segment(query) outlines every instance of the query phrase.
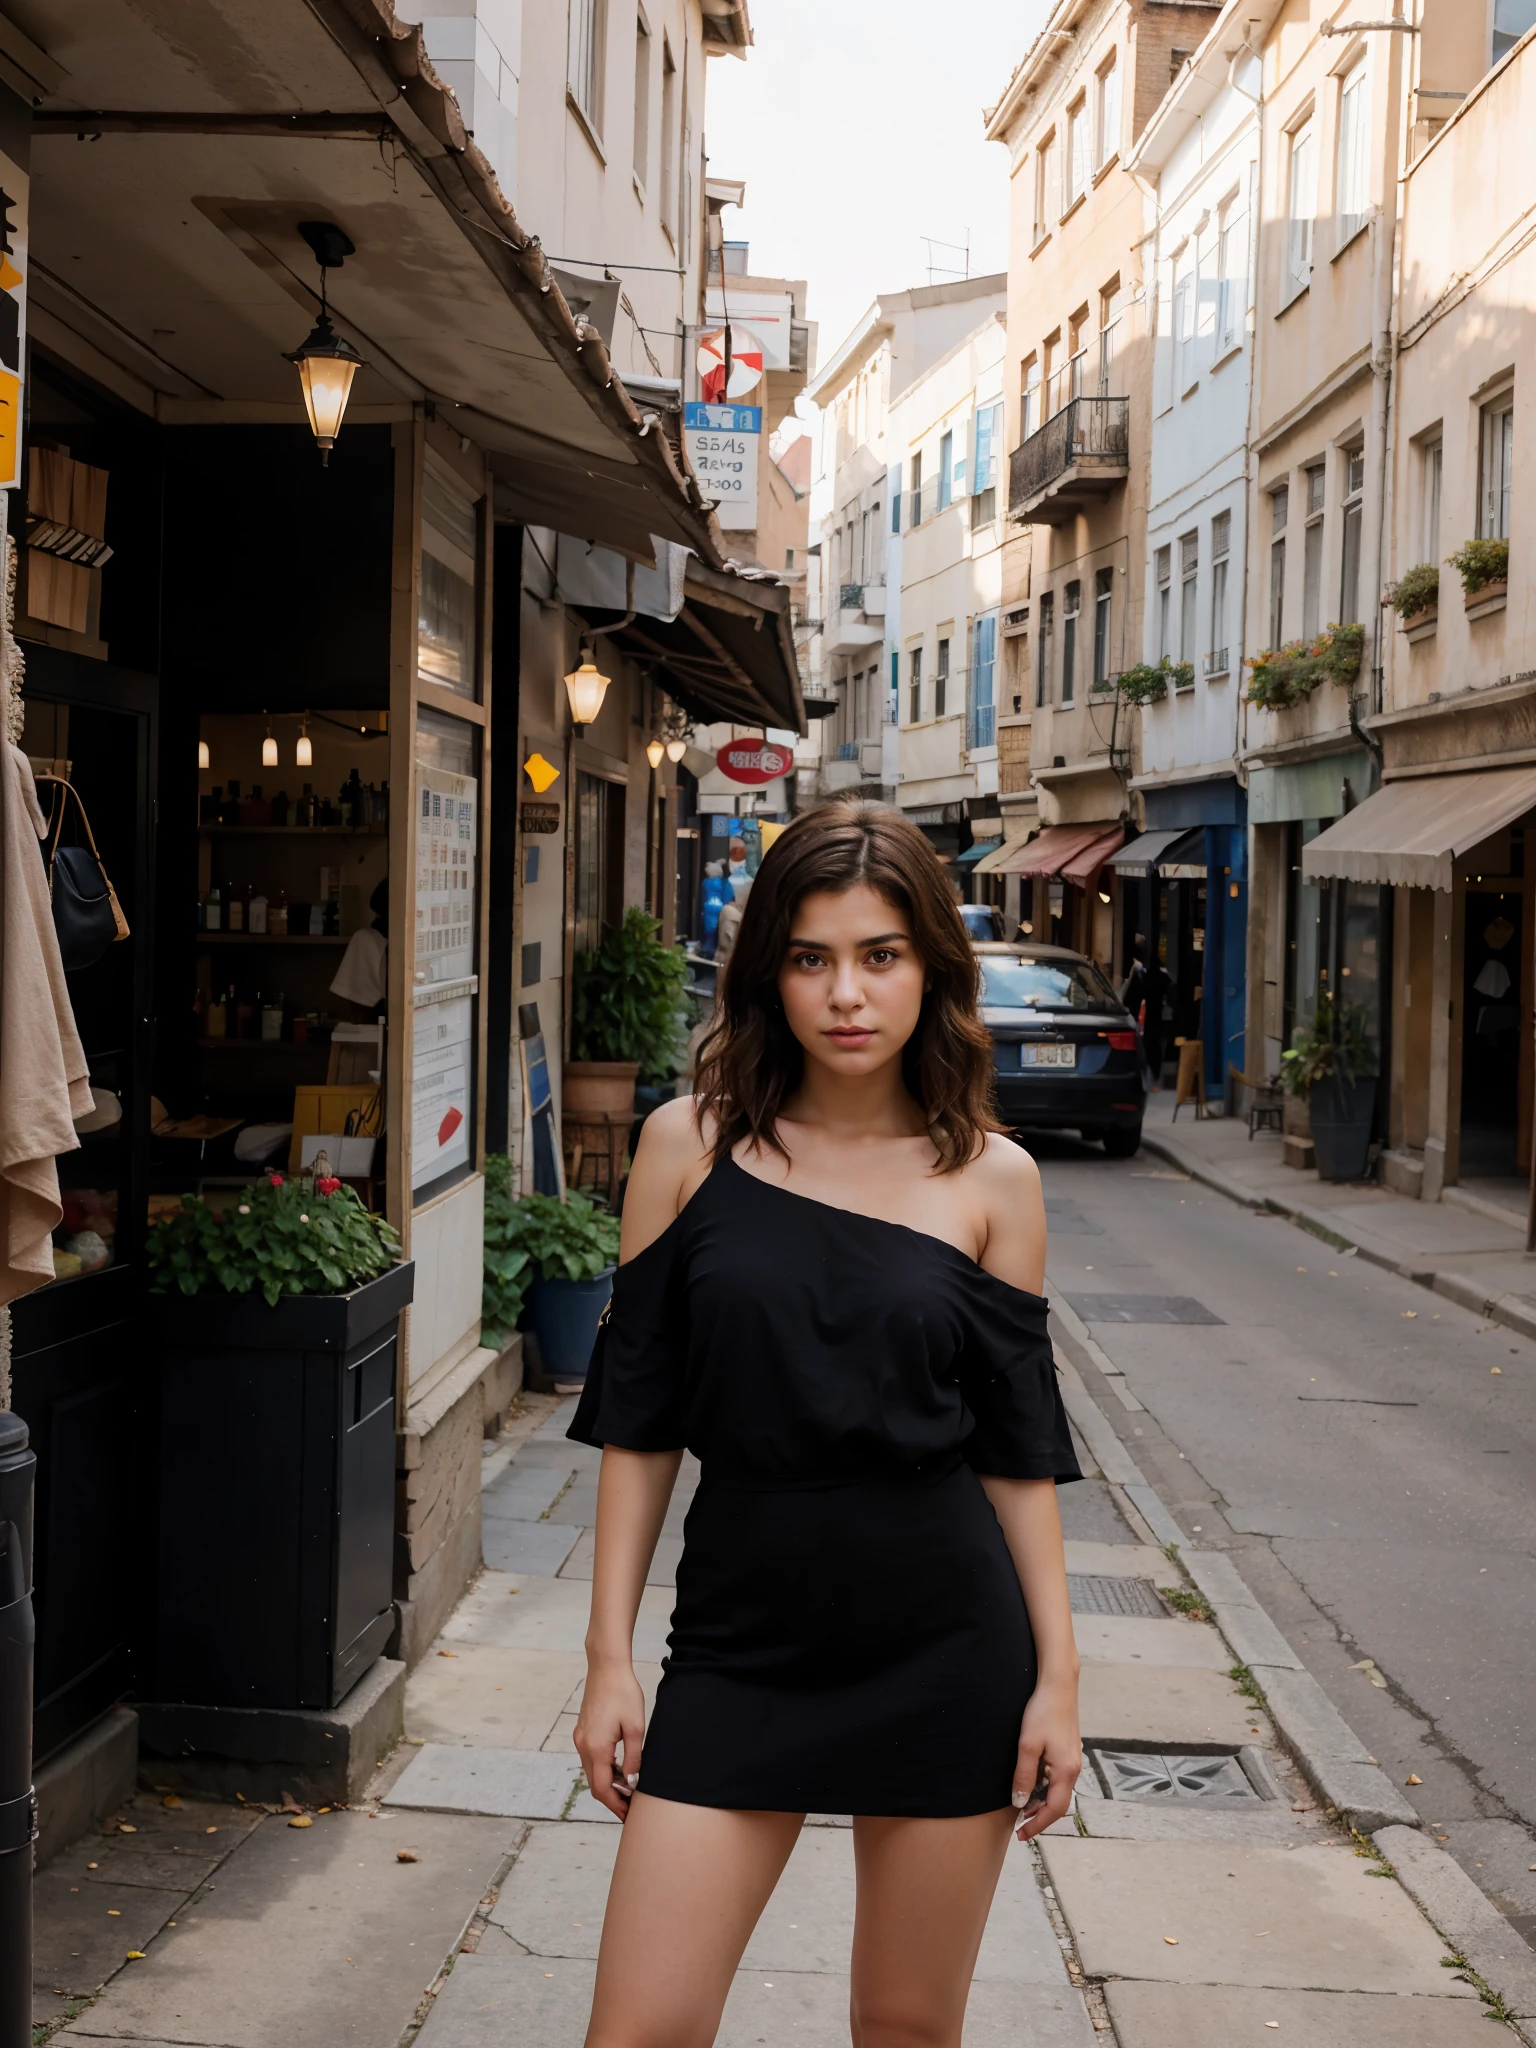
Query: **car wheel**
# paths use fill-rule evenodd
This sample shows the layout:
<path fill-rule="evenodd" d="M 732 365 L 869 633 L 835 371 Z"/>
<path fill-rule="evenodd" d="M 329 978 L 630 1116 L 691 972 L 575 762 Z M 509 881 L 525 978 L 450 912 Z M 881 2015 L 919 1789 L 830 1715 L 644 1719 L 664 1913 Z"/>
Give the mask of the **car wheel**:
<path fill-rule="evenodd" d="M 1102 1141 L 1106 1157 L 1113 1159 L 1131 1158 L 1140 1149 L 1142 1133 L 1140 1124 L 1130 1128 L 1116 1128 L 1104 1132 Z"/>

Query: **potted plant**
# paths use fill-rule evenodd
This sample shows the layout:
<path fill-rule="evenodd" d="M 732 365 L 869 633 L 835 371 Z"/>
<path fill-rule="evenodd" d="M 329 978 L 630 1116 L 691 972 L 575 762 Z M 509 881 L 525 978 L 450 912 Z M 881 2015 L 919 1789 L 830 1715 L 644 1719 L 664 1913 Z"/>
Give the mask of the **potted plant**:
<path fill-rule="evenodd" d="M 511 1288 L 519 1289 L 516 1306 L 527 1329 L 535 1336 L 544 1373 L 559 1385 L 574 1385 L 584 1380 L 600 1320 L 610 1298 L 619 1248 L 620 1220 L 575 1191 L 563 1200 L 545 1195 L 511 1196 L 509 1176 L 495 1196 L 494 1224 L 488 1222 L 488 1245 L 494 1228 L 498 1271 L 511 1277 L 499 1282 L 498 1305 L 503 1314 L 512 1306 Z"/>
<path fill-rule="evenodd" d="M 1432 563 L 1420 563 L 1410 568 L 1386 593 L 1386 601 L 1396 612 L 1401 622 L 1401 628 L 1411 641 L 1426 636 L 1424 630 L 1434 626 L 1438 619 L 1439 567 Z"/>
<path fill-rule="evenodd" d="M 486 1154 L 485 1173 L 482 1305 L 482 1343 L 503 1345 L 516 1329 L 533 1275 L 531 1254 L 524 1244 L 518 1201 L 511 1184 L 510 1159 L 504 1154 Z"/>
<path fill-rule="evenodd" d="M 1282 1053 L 1282 1079 L 1290 1093 L 1307 1101 L 1319 1175 L 1325 1181 L 1355 1181 L 1364 1175 L 1370 1140 L 1376 1088 L 1375 1051 L 1361 1006 L 1341 1002 L 1326 993 L 1319 997 L 1312 1019 L 1295 1031 L 1291 1048 Z"/>
<path fill-rule="evenodd" d="M 1303 702 L 1327 680 L 1346 686 L 1357 677 L 1364 649 L 1364 627 L 1356 624 L 1332 625 L 1312 640 L 1298 640 L 1247 658 L 1250 678 L 1247 700 L 1270 710 L 1288 709 Z"/>
<path fill-rule="evenodd" d="M 315 1173 L 292 1179 L 275 1172 L 215 1204 L 191 1197 L 150 1231 L 146 1255 L 160 1357 L 160 1527 L 157 1697 L 206 1707 L 328 1708 L 337 1704 L 376 1659 L 394 1632 L 393 1573 L 398 1318 L 412 1299 L 414 1268 L 400 1261 L 399 1236 L 327 1170 L 322 1153 Z"/>
<path fill-rule="evenodd" d="M 575 956 L 572 995 L 572 1056 L 563 1071 L 562 1115 L 578 1118 L 631 1111 L 637 1081 L 664 1082 L 673 1079 L 686 1037 L 686 1008 L 683 990 L 688 968 L 683 953 L 658 941 L 659 921 L 632 905 L 620 926 L 608 931 L 598 949 Z"/>
<path fill-rule="evenodd" d="M 1165 701 L 1170 686 L 1177 690 L 1193 687 L 1194 669 L 1190 662 L 1174 662 L 1166 655 L 1156 663 L 1143 662 L 1121 672 L 1118 677 L 1092 685 L 1095 692 L 1117 691 L 1128 702 L 1141 705 Z"/>
<path fill-rule="evenodd" d="M 1509 547 L 1507 539 L 1487 538 L 1470 540 L 1446 560 L 1461 574 L 1466 612 L 1474 617 L 1495 609 L 1507 596 L 1507 580 Z"/>

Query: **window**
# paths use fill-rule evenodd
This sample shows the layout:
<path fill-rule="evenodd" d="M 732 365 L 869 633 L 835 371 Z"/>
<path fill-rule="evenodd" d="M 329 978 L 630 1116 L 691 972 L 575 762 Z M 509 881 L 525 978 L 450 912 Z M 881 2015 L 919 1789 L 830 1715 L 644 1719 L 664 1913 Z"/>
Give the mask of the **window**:
<path fill-rule="evenodd" d="M 995 682 L 997 627 L 997 613 L 992 612 L 978 617 L 974 623 L 969 745 L 973 748 L 989 747 L 996 744 Z"/>
<path fill-rule="evenodd" d="M 1049 702 L 1049 681 L 1054 619 L 1054 593 L 1046 592 L 1040 596 L 1037 638 L 1037 669 L 1035 702 L 1037 707 L 1044 706 Z"/>
<path fill-rule="evenodd" d="M 922 474 L 923 464 L 921 450 L 911 456 L 911 480 L 908 519 L 909 530 L 920 524 L 922 519 Z"/>
<path fill-rule="evenodd" d="M 1124 295 L 1120 282 L 1117 278 L 1100 293 L 1100 317 L 1098 387 L 1100 395 L 1107 396 L 1111 394 L 1120 341 L 1120 325 L 1123 311 Z"/>
<path fill-rule="evenodd" d="M 637 15 L 634 72 L 633 170 L 642 187 L 646 184 L 648 170 L 652 39 L 643 15 Z"/>
<path fill-rule="evenodd" d="M 1355 624 L 1361 622 L 1360 580 L 1365 460 L 1363 447 L 1346 452 L 1344 459 L 1344 487 L 1342 531 L 1340 597 L 1338 620 L 1339 624 Z"/>
<path fill-rule="evenodd" d="M 991 522 L 996 514 L 996 489 L 999 447 L 1002 434 L 1002 409 L 1000 401 L 978 409 L 975 419 L 975 450 L 972 483 L 972 528 Z"/>
<path fill-rule="evenodd" d="M 1369 129 L 1370 117 L 1367 62 L 1363 59 L 1355 65 L 1341 82 L 1339 103 L 1335 210 L 1338 218 L 1338 241 L 1341 248 L 1364 224 L 1369 202 Z"/>
<path fill-rule="evenodd" d="M 1110 568 L 1097 570 L 1095 577 L 1095 591 L 1093 653 L 1093 680 L 1096 685 L 1106 683 L 1109 675 L 1114 570 Z"/>
<path fill-rule="evenodd" d="M 428 463 L 423 480 L 420 577 L 418 594 L 417 677 L 473 701 L 478 697 L 477 650 L 478 512 L 455 475 L 433 457 Z"/>
<path fill-rule="evenodd" d="M 1087 332 L 1089 321 L 1089 309 L 1084 305 L 1072 318 L 1069 324 L 1070 356 L 1067 368 L 1067 387 L 1063 402 L 1080 397 L 1083 393 L 1085 364 L 1087 353 Z"/>
<path fill-rule="evenodd" d="M 569 0 L 567 84 L 572 99 L 594 132 L 600 132 L 602 115 L 601 98 L 606 0 Z"/>
<path fill-rule="evenodd" d="M 1088 109 L 1085 98 L 1079 98 L 1067 113 L 1066 187 L 1063 197 L 1063 213 L 1070 209 L 1086 190 L 1090 173 L 1090 145 Z"/>
<path fill-rule="evenodd" d="M 1046 138 L 1037 151 L 1036 162 L 1034 243 L 1037 247 L 1049 234 L 1056 214 L 1059 185 L 1059 151 L 1057 138 L 1054 132 Z"/>
<path fill-rule="evenodd" d="M 1081 605 L 1081 583 L 1075 580 L 1066 585 L 1064 595 L 1062 673 L 1061 701 L 1064 706 L 1075 700 L 1077 629 Z"/>
<path fill-rule="evenodd" d="M 669 39 L 664 34 L 662 53 L 662 114 L 661 137 L 661 215 L 663 225 L 676 241 L 680 209 L 679 202 L 680 172 L 677 160 L 678 138 L 678 79 Z M 573 0 L 573 6 L 582 4 L 582 0 Z"/>
<path fill-rule="evenodd" d="M 909 655 L 909 721 L 914 724 L 920 721 L 922 716 L 922 647 L 911 648 Z"/>
<path fill-rule="evenodd" d="M 1285 533 L 1288 517 L 1288 485 L 1282 484 L 1271 492 L 1271 529 L 1272 533 L 1270 565 L 1269 614 L 1269 645 L 1275 649 L 1283 644 L 1285 564 Z"/>
<path fill-rule="evenodd" d="M 1120 74 L 1114 58 L 1099 72 L 1097 80 L 1097 165 L 1102 168 L 1118 152 L 1120 139 Z"/>
<path fill-rule="evenodd" d="M 1511 390 L 1485 405 L 1481 414 L 1480 485 L 1478 534 L 1480 538 L 1508 538 L 1513 448 L 1513 394 Z"/>
<path fill-rule="evenodd" d="M 1173 302 L 1173 333 L 1175 368 L 1175 396 L 1186 395 L 1196 378 L 1194 350 L 1194 293 L 1193 248 L 1175 258 L 1175 276 Z"/>
<path fill-rule="evenodd" d="M 1180 662 L 1193 664 L 1197 657 L 1198 619 L 1197 605 L 1198 587 L 1198 532 L 1190 532 L 1180 537 Z"/>
<path fill-rule="evenodd" d="M 890 671 L 889 691 L 890 695 L 889 722 L 894 725 L 898 722 L 899 690 L 899 653 L 893 649 L 889 655 Z"/>
<path fill-rule="evenodd" d="M 861 515 L 856 580 L 863 583 L 871 579 L 872 565 L 869 547 L 870 513 L 866 508 Z"/>
<path fill-rule="evenodd" d="M 901 532 L 901 490 L 902 467 L 899 463 L 890 472 L 891 507 L 890 530 L 894 535 Z"/>
<path fill-rule="evenodd" d="M 941 437 L 939 451 L 939 469 L 937 481 L 937 511 L 947 509 L 952 501 L 953 461 L 953 447 L 954 439 L 952 431 L 946 431 Z"/>
<path fill-rule="evenodd" d="M 1039 357 L 1032 354 L 1023 365 L 1023 376 L 1021 418 L 1021 442 L 1028 439 L 1042 424 L 1041 409 L 1041 367 Z"/>
<path fill-rule="evenodd" d="M 1246 212 L 1241 209 L 1240 202 L 1235 196 L 1223 209 L 1219 219 L 1217 253 L 1217 298 L 1216 353 L 1220 357 L 1239 344 L 1246 312 Z"/>
<path fill-rule="evenodd" d="M 1231 512 L 1222 512 L 1213 518 L 1211 528 L 1212 584 L 1209 652 L 1206 666 L 1208 675 L 1226 674 L 1229 669 L 1229 656 L 1226 638 L 1227 612 L 1227 590 L 1230 544 Z"/>
<path fill-rule="evenodd" d="M 1536 9 L 1531 0 L 1495 0 L 1490 62 L 1496 65 L 1536 22 Z"/>
<path fill-rule="evenodd" d="M 934 684 L 934 717 L 938 719 L 946 716 L 947 688 L 950 672 L 950 639 L 946 637 L 938 640 Z"/>
<path fill-rule="evenodd" d="M 1304 638 L 1310 639 L 1317 635 L 1321 626 L 1325 492 L 1325 466 L 1317 465 L 1304 471 L 1307 521 L 1304 534 L 1303 585 L 1301 631 Z"/>
<path fill-rule="evenodd" d="M 1290 297 L 1309 284 L 1312 264 L 1313 229 L 1316 206 L 1316 136 L 1314 120 L 1310 116 L 1289 137 L 1287 269 Z"/>
<path fill-rule="evenodd" d="M 869 536 L 867 546 L 867 579 L 871 581 L 883 580 L 885 571 L 885 553 L 882 543 L 881 503 L 876 499 L 869 510 Z"/>
<path fill-rule="evenodd" d="M 1157 587 L 1157 659 L 1162 660 L 1171 656 L 1171 545 L 1164 545 L 1156 551 L 1155 563 Z"/>
<path fill-rule="evenodd" d="M 1421 446 L 1419 483 L 1420 487 L 1419 560 L 1438 565 L 1439 561 L 1443 464 L 1443 438 L 1438 433 Z"/>

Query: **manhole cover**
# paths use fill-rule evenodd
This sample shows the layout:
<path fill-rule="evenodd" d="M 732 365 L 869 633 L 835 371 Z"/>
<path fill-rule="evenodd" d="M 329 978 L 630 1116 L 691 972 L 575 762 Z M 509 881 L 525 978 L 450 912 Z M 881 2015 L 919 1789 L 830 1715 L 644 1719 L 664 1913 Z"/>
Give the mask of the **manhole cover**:
<path fill-rule="evenodd" d="M 1151 1581 L 1142 1578 L 1076 1574 L 1068 1574 L 1070 1606 L 1078 1613 L 1163 1618 L 1166 1612 Z"/>
<path fill-rule="evenodd" d="M 1260 1799 L 1261 1793 L 1248 1777 L 1238 1755 L 1133 1752 L 1095 1748 L 1092 1752 L 1107 1798 L 1142 1803 L 1199 1801 L 1205 1803 Z"/>
<path fill-rule="evenodd" d="M 1080 1318 L 1087 1322 L 1178 1325 L 1219 1325 L 1223 1320 L 1193 1298 L 1167 1295 L 1125 1295 L 1105 1293 L 1068 1294 L 1067 1299 Z"/>

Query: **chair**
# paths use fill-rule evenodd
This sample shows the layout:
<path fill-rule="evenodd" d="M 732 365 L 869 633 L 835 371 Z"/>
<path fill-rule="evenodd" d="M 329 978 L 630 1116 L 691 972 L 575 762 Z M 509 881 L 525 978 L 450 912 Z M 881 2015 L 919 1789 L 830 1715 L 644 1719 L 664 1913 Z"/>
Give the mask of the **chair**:
<path fill-rule="evenodd" d="M 597 1195 L 612 1207 L 616 1200 L 624 1174 L 624 1165 L 634 1120 L 633 1110 L 565 1114 L 561 1120 L 566 1186 Z"/>
<path fill-rule="evenodd" d="M 1283 1100 L 1278 1077 L 1251 1078 L 1229 1060 L 1229 1076 L 1250 1092 L 1247 1113 L 1250 1143 L 1256 1130 L 1263 1129 L 1279 1132 L 1283 1130 Z"/>
<path fill-rule="evenodd" d="M 1176 1121 L 1179 1108 L 1190 1103 L 1194 1104 L 1197 1122 L 1208 1115 L 1204 1078 L 1204 1048 L 1202 1040 L 1179 1037 L 1174 1040 L 1178 1051 L 1175 1105 L 1171 1121 Z"/>

